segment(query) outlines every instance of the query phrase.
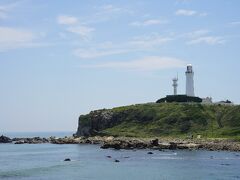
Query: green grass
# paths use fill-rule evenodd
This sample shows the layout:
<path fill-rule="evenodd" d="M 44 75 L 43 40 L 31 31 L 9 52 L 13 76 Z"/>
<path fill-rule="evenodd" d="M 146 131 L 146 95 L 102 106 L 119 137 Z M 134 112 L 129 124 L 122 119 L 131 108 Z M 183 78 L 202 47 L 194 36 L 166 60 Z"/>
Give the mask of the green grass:
<path fill-rule="evenodd" d="M 200 135 L 207 138 L 233 138 L 240 139 L 240 106 L 227 106 L 205 105 L 194 103 L 190 104 L 186 103 L 151 103 L 147 104 L 143 104 L 120 107 L 114 108 L 110 110 L 102 110 L 96 113 L 100 114 L 105 111 L 110 111 L 113 115 L 112 119 L 106 121 L 104 118 L 96 120 L 101 124 L 101 128 L 98 128 L 98 131 L 103 134 L 117 136 L 142 137 L 158 137 L 162 136 L 167 137 L 188 137 L 190 134 L 195 136 Z M 91 122 L 96 122 L 95 116 L 91 116 L 92 113 L 80 117 L 81 126 L 87 126 L 91 125 Z"/>

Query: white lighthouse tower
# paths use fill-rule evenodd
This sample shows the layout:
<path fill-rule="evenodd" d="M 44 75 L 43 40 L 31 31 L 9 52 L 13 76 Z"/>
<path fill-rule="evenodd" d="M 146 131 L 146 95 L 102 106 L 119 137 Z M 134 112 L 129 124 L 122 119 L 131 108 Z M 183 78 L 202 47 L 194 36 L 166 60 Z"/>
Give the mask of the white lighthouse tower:
<path fill-rule="evenodd" d="M 178 78 L 174 77 L 176 78 L 173 78 L 173 83 L 174 95 L 177 95 L 177 91 L 178 83 L 177 84 Z"/>
<path fill-rule="evenodd" d="M 188 64 L 187 66 L 187 70 L 185 74 L 186 74 L 186 95 L 189 96 L 193 96 L 193 97 L 195 96 L 194 91 L 194 78 L 193 80 L 194 75 L 193 68 L 191 64 Z"/>

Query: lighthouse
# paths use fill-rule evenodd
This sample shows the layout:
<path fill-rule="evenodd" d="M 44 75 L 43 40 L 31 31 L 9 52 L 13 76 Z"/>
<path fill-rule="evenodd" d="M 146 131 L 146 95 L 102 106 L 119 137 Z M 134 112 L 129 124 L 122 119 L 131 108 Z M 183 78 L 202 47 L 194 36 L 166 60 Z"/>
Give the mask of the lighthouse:
<path fill-rule="evenodd" d="M 186 94 L 187 96 L 191 96 L 193 97 L 195 96 L 194 91 L 194 75 L 193 68 L 191 64 L 188 64 L 187 67 L 187 69 L 185 73 L 186 75 Z"/>
<path fill-rule="evenodd" d="M 173 89 L 174 95 L 177 95 L 177 91 L 178 83 L 177 84 L 178 78 L 174 77 L 176 78 L 171 79 L 173 80 Z"/>

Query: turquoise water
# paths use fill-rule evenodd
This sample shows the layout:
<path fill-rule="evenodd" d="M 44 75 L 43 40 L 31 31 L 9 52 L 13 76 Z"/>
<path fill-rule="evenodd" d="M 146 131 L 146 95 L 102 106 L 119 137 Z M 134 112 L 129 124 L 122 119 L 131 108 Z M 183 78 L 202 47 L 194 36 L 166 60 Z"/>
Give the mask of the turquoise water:
<path fill-rule="evenodd" d="M 210 179 L 240 179 L 240 153 L 232 152 L 189 151 L 151 151 L 155 154 L 150 155 L 146 153 L 150 150 L 113 150 L 109 149 L 105 150 L 101 149 L 98 145 L 65 145 L 43 144 L 22 144 L 18 145 L 10 144 L 0 144 L 0 179 L 21 179 L 33 180 L 38 179 L 45 180 L 50 179 L 66 180 L 70 179 L 87 180 L 142 180 L 181 179 L 185 180 Z M 70 158 L 74 161 L 68 162 L 64 162 L 64 158 Z M 121 161 L 118 163 L 114 162 L 115 158 Z M 110 155 L 113 158 L 106 158 Z"/>

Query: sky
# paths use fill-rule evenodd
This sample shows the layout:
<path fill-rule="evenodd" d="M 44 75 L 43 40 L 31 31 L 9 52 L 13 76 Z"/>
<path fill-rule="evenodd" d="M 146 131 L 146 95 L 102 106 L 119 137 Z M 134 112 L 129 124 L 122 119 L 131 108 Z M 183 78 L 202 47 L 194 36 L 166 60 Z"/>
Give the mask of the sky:
<path fill-rule="evenodd" d="M 172 78 L 178 75 L 179 79 L 178 94 L 185 94 L 185 73 L 187 64 L 192 64 L 194 71 L 195 95 L 201 97 L 211 96 L 216 101 L 229 99 L 238 105 L 240 102 L 239 98 L 240 86 L 239 80 L 240 74 L 240 42 L 240 0 L 234 0 L 120 0 L 116 1 L 106 0 L 50 0 L 0 0 L 0 7 L 0 132 L 23 131 L 76 131 L 78 124 L 79 115 L 88 113 L 93 110 L 141 103 L 154 102 L 160 98 L 173 93 Z"/>

